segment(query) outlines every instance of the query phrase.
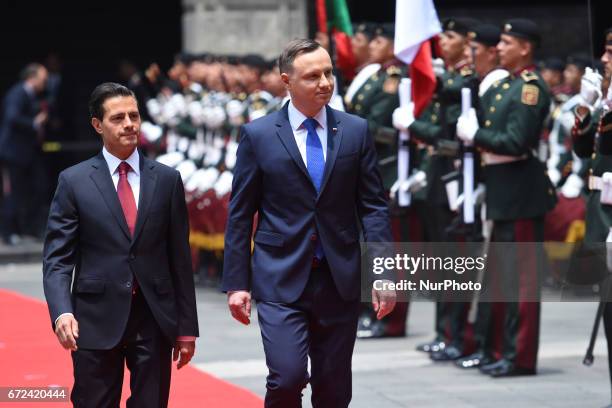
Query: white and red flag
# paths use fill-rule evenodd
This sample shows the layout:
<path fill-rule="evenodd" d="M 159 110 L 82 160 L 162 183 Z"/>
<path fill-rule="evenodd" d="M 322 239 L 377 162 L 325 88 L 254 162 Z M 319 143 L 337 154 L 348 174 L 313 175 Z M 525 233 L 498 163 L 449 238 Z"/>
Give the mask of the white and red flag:
<path fill-rule="evenodd" d="M 438 16 L 432 0 L 396 0 L 395 36 L 394 41 L 394 52 L 397 58 L 410 66 L 410 74 L 412 90 L 411 94 L 414 104 L 414 115 L 418 116 L 430 101 L 436 86 L 436 81 L 432 65 L 432 53 L 430 39 L 442 31 Z"/>

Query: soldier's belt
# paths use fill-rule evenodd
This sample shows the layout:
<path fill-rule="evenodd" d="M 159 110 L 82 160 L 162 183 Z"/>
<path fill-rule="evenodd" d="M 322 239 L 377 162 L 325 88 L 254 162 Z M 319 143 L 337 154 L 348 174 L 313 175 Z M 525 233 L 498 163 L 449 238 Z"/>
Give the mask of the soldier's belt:
<path fill-rule="evenodd" d="M 382 127 L 375 133 L 374 138 L 375 142 L 383 144 L 394 145 L 397 140 L 397 135 L 398 133 L 396 129 L 387 127 Z"/>
<path fill-rule="evenodd" d="M 483 158 L 483 162 L 487 165 L 492 165 L 508 163 L 525 160 L 529 158 L 529 154 L 524 154 L 520 156 L 514 156 L 500 155 L 492 153 L 485 152 L 482 156 Z"/>
<path fill-rule="evenodd" d="M 437 141 L 435 149 L 433 150 L 433 154 L 442 156 L 451 157 L 458 157 L 460 149 L 459 141 L 440 139 L 442 140 Z"/>
<path fill-rule="evenodd" d="M 589 176 L 588 181 L 588 186 L 589 190 L 602 190 L 603 181 L 601 177 L 595 176 Z"/>

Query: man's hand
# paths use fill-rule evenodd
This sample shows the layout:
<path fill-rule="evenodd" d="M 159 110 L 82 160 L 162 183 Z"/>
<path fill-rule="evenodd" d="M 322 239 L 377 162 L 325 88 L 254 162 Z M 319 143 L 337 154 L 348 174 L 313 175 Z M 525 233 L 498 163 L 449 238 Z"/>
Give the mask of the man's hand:
<path fill-rule="evenodd" d="M 399 107 L 394 110 L 392 117 L 393 126 L 397 129 L 401 131 L 406 131 L 409 127 L 415 120 L 413 110 L 414 112 L 414 105 L 412 102 L 405 107 Z"/>
<path fill-rule="evenodd" d="M 388 314 L 394 309 L 396 302 L 396 294 L 394 290 L 377 290 L 373 288 L 372 291 L 372 302 L 373 308 L 377 313 L 377 319 L 381 319 Z"/>
<path fill-rule="evenodd" d="M 471 144 L 479 127 L 476 112 L 474 108 L 470 108 L 469 112 L 467 116 L 460 116 L 457 123 L 456 128 L 457 137 L 467 144 Z"/>
<path fill-rule="evenodd" d="M 174 346 L 173 355 L 173 361 L 178 361 L 177 365 L 177 369 L 181 369 L 181 368 L 189 363 L 193 356 L 195 352 L 195 341 L 176 341 Z"/>
<path fill-rule="evenodd" d="M 587 67 L 584 74 L 581 79 L 580 98 L 583 104 L 587 106 L 592 111 L 597 103 L 600 99 L 602 95 L 601 87 L 603 78 L 596 70 L 593 70 L 589 67 Z"/>
<path fill-rule="evenodd" d="M 47 122 L 48 118 L 48 113 L 45 111 L 41 111 L 35 116 L 34 121 L 34 126 L 38 129 L 44 125 Z"/>
<path fill-rule="evenodd" d="M 78 323 L 73 315 L 68 314 L 59 318 L 56 325 L 55 333 L 60 343 L 65 349 L 73 351 L 77 350 L 76 340 L 79 335 Z"/>
<path fill-rule="evenodd" d="M 232 291 L 228 292 L 228 306 L 233 317 L 238 321 L 246 325 L 250 324 L 251 304 L 251 296 L 249 292 L 241 290 L 239 291 Z"/>

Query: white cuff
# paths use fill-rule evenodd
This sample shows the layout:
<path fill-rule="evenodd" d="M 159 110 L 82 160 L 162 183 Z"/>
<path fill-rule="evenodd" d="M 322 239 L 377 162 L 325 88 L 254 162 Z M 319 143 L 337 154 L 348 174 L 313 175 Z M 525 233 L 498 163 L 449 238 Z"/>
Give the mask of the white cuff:
<path fill-rule="evenodd" d="M 63 313 L 61 314 L 55 319 L 54 326 L 57 326 L 57 323 L 60 318 L 64 316 L 69 315 L 73 317 L 74 317 L 73 313 L 67 312 L 68 313 Z"/>

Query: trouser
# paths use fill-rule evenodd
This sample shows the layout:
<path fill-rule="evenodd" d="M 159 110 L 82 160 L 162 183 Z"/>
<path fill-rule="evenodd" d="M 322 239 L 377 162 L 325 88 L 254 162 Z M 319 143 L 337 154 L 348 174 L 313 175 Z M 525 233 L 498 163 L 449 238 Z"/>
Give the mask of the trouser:
<path fill-rule="evenodd" d="M 306 289 L 297 301 L 289 304 L 277 302 L 257 301 L 258 317 L 269 374 L 267 378 L 265 408 L 292 408 L 301 407 L 302 390 L 310 382 L 312 390 L 312 407 L 317 408 L 339 408 L 348 407 L 352 396 L 352 384 L 351 361 L 356 335 L 358 313 L 360 304 L 359 299 L 348 301 L 343 300 L 337 290 L 326 262 L 322 262 L 320 266 L 312 269 Z M 307 370 L 309 356 L 311 361 L 311 375 Z"/>
<path fill-rule="evenodd" d="M 535 370 L 537 363 L 537 355 L 539 344 L 540 306 L 539 298 L 540 282 L 540 273 L 543 254 L 539 246 L 543 238 L 543 217 L 508 221 L 496 221 L 494 227 L 484 286 L 493 292 L 498 291 L 499 300 L 506 300 L 502 303 L 494 302 L 488 304 L 484 301 L 479 303 L 476 327 L 476 336 L 478 347 L 486 353 L 492 356 L 497 343 L 494 337 L 495 327 L 503 323 L 503 336 L 501 340 L 501 357 L 522 368 Z M 493 301 L 496 295 L 489 294 L 487 301 Z M 516 245 L 511 242 L 524 242 L 530 244 Z M 507 241 L 508 245 L 499 244 Z"/>
<path fill-rule="evenodd" d="M 435 204 L 433 205 L 424 205 L 419 208 L 420 217 L 423 221 L 424 237 L 424 241 L 431 242 L 447 242 L 448 238 L 446 232 L 447 227 L 452 223 L 453 215 L 447 205 Z M 450 343 L 452 340 L 451 330 L 449 328 L 449 317 L 453 308 L 450 302 L 441 301 L 436 302 L 434 327 L 435 331 L 435 340 Z"/>
<path fill-rule="evenodd" d="M 170 386 L 172 355 L 172 346 L 169 340 L 163 335 L 141 293 L 137 292 L 133 297 L 132 306 L 125 333 L 118 345 L 109 350 L 93 350 L 80 348 L 72 353 L 74 376 L 75 381 L 71 396 L 71 400 L 75 408 L 118 408 L 120 404 L 125 364 L 130 372 L 130 386 L 131 394 L 126 403 L 127 408 L 167 408 Z"/>
<path fill-rule="evenodd" d="M 37 236 L 42 234 L 47 208 L 46 208 L 47 178 L 41 158 L 35 158 L 29 166 L 23 166 L 11 163 L 2 163 L 3 189 L 3 199 L 1 212 L 2 224 L 2 233 L 5 238 L 13 234 L 25 234 Z"/>

